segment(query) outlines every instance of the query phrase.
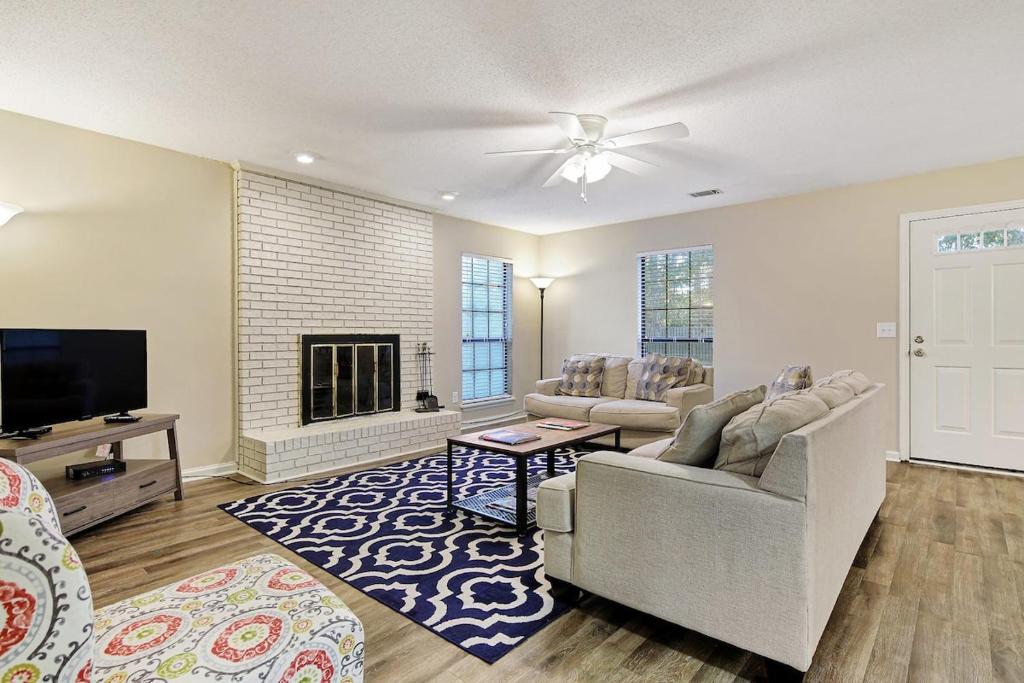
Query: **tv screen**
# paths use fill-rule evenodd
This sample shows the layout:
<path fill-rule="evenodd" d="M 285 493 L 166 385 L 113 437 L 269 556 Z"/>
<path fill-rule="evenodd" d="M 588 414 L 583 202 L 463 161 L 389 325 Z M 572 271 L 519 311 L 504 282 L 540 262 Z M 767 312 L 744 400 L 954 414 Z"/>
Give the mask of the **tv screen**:
<path fill-rule="evenodd" d="M 145 331 L 0 329 L 0 431 L 13 432 L 144 408 L 147 403 L 147 360 Z"/>

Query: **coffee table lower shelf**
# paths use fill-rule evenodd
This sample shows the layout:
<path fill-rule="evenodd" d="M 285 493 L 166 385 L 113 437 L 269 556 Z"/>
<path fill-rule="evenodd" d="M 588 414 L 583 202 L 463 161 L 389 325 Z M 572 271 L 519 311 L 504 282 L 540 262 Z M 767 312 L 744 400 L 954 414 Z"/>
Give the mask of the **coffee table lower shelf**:
<path fill-rule="evenodd" d="M 517 525 L 516 512 L 492 507 L 488 504 L 504 497 L 516 498 L 516 486 L 513 481 L 507 485 L 453 501 L 452 507 L 483 517 L 495 522 L 516 527 Z M 536 502 L 528 499 L 526 527 L 533 527 L 536 523 Z M 546 474 L 538 474 L 527 478 L 527 490 L 534 489 L 542 482 L 550 477 Z"/>

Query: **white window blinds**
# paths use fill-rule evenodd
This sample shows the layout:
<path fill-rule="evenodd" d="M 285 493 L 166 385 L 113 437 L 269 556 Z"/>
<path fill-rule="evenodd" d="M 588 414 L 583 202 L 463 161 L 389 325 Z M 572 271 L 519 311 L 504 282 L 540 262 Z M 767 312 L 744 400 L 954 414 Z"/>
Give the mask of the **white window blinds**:
<path fill-rule="evenodd" d="M 512 263 L 501 259 L 468 255 L 462 256 L 462 403 L 509 396 L 511 392 L 510 381 Z"/>
<path fill-rule="evenodd" d="M 713 248 L 708 246 L 658 253 L 642 254 L 637 257 L 639 289 L 639 318 L 638 351 L 641 356 L 654 353 L 695 358 L 706 366 L 712 366 L 714 338 L 712 286 L 713 280 Z"/>

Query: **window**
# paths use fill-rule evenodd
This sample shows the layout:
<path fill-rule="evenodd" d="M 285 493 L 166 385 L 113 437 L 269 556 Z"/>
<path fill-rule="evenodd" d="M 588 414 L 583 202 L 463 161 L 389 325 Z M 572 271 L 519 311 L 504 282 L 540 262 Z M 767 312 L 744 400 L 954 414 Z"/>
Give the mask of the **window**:
<path fill-rule="evenodd" d="M 975 251 L 981 249 L 996 249 L 1024 247 L 1024 224 L 1015 222 L 1004 225 L 992 225 L 970 229 L 960 232 L 936 235 L 936 251 L 941 254 L 968 251 Z"/>
<path fill-rule="evenodd" d="M 641 356 L 651 353 L 694 357 L 706 366 L 712 366 L 714 333 L 712 288 L 713 270 L 713 249 L 710 245 L 667 252 L 642 254 L 637 257 L 639 284 L 639 324 L 638 349 Z"/>
<path fill-rule="evenodd" d="M 511 340 L 511 296 L 512 262 L 497 258 L 463 255 L 462 260 L 462 393 L 463 403 L 511 396 L 509 364 Z"/>

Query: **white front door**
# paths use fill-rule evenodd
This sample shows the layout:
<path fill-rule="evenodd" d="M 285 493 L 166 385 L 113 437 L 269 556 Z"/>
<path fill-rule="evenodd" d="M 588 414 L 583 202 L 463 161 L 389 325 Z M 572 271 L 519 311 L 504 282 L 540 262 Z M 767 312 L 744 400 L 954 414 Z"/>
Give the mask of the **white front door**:
<path fill-rule="evenodd" d="M 910 222 L 910 330 L 910 410 L 911 458 L 1024 471 L 1024 208 L 914 221 Z"/>

